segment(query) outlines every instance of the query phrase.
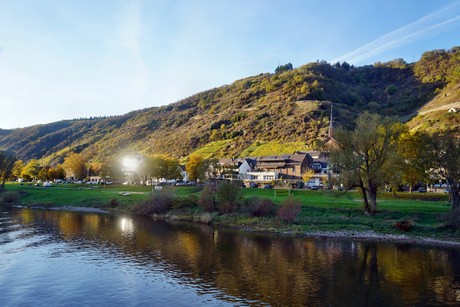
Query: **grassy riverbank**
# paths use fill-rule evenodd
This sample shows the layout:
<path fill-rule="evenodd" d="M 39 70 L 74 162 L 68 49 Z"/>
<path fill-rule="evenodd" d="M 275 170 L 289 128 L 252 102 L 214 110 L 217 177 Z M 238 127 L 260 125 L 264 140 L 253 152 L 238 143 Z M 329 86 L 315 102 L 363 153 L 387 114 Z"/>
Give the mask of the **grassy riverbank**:
<path fill-rule="evenodd" d="M 240 211 L 231 214 L 204 213 L 200 207 L 195 204 L 200 194 L 201 187 L 168 187 L 170 193 L 177 200 L 171 211 L 161 217 L 166 218 L 194 221 L 205 218 L 206 222 L 212 220 L 213 223 L 259 231 L 286 232 L 297 234 L 334 232 L 352 234 L 375 233 L 385 235 L 395 234 L 453 240 L 460 240 L 458 231 L 446 229 L 439 216 L 450 211 L 447 194 L 420 193 L 408 194 L 399 194 L 395 197 L 388 193 L 382 193 L 378 201 L 379 205 L 379 212 L 374 216 L 367 216 L 363 214 L 361 209 L 362 205 L 360 195 L 354 192 L 345 194 L 338 192 L 297 190 L 291 191 L 291 196 L 302 204 L 301 211 L 293 223 L 288 224 L 280 221 L 276 216 L 268 217 L 253 217 L 244 210 L 245 200 L 255 197 L 269 199 L 278 205 L 289 197 L 288 194 L 275 196 L 274 190 L 266 189 L 242 189 Z M 54 207 L 75 207 L 98 208 L 116 211 L 131 212 L 134 206 L 148 199 L 152 193 L 151 187 L 141 186 L 100 186 L 78 185 L 57 185 L 47 188 L 24 184 L 11 183 L 6 186 L 9 191 L 16 191 L 20 196 L 20 203 L 27 206 Z M 407 221 L 410 225 L 410 230 L 406 232 L 396 228 L 396 222 Z"/>

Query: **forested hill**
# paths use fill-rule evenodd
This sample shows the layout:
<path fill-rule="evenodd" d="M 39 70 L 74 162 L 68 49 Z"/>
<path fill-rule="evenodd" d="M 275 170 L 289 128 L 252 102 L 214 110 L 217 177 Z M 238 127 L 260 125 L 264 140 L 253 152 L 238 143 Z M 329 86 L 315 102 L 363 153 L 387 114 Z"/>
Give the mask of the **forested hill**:
<path fill-rule="evenodd" d="M 93 160 L 104 161 L 122 152 L 135 152 L 148 155 L 163 153 L 179 158 L 186 156 L 195 151 L 213 157 L 233 157 L 243 155 L 290 152 L 296 149 L 312 149 L 320 144 L 326 138 L 332 103 L 335 125 L 351 126 L 357 115 L 367 110 L 385 115 L 396 115 L 416 129 L 452 127 L 458 128 L 458 114 L 447 112 L 446 106 L 460 101 L 459 81 L 460 77 L 460 47 L 449 50 L 438 50 L 425 53 L 419 62 L 408 64 L 401 59 L 362 67 L 353 67 L 346 63 L 331 64 L 324 62 L 310 63 L 293 69 L 291 64 L 279 66 L 274 73 L 267 73 L 235 81 L 231 84 L 208 90 L 163 107 L 155 107 L 132 112 L 122 116 L 77 120 L 67 120 L 54 123 L 12 130 L 0 130 L 0 149 L 14 151 L 17 157 L 26 160 L 33 158 L 41 159 L 45 162 L 60 162 L 66 154 L 72 151 L 85 153 Z"/>

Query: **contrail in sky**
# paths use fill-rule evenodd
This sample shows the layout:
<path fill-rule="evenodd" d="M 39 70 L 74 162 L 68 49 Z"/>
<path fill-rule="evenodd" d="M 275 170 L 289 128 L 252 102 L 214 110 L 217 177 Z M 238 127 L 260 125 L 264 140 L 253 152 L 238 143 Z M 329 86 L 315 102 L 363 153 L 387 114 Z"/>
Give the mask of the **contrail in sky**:
<path fill-rule="evenodd" d="M 460 14 L 454 11 L 455 8 L 460 6 L 460 2 L 456 2 L 439 10 L 423 17 L 411 23 L 382 36 L 353 51 L 339 57 L 331 61 L 331 63 L 346 61 L 355 64 L 362 62 L 386 51 L 391 50 L 408 43 L 427 36 L 438 33 L 449 27 L 458 25 L 460 20 Z"/>

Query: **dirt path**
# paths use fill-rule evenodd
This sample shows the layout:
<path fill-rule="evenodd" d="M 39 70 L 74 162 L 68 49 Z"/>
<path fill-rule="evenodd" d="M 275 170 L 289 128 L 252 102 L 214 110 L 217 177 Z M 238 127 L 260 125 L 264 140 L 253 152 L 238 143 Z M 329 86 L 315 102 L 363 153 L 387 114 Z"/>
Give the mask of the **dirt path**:
<path fill-rule="evenodd" d="M 449 104 L 439 107 L 435 108 L 425 111 L 420 112 L 417 114 L 422 115 L 427 114 L 432 112 L 444 110 L 447 110 L 451 108 L 460 108 L 460 101 L 458 102 L 457 102 Z"/>

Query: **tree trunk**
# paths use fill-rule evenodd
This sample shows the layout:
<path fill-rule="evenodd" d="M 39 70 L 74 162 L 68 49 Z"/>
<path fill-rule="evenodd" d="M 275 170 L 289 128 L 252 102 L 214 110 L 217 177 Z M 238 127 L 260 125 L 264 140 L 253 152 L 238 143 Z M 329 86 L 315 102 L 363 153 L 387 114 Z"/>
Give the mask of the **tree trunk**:
<path fill-rule="evenodd" d="M 450 187 L 449 198 L 449 202 L 451 205 L 451 207 L 452 211 L 453 211 L 460 207 L 460 183 L 458 183 L 453 180 L 447 180 L 448 184 L 449 189 Z"/>
<path fill-rule="evenodd" d="M 456 188 L 458 189 L 452 189 L 451 192 L 451 203 L 452 211 L 460 207 L 460 189 Z"/>
<path fill-rule="evenodd" d="M 396 187 L 395 186 L 392 190 L 392 194 L 395 199 L 397 197 L 397 193 L 396 192 L 398 188 Z"/>
<path fill-rule="evenodd" d="M 0 186 L 0 192 L 3 192 L 5 189 L 5 185 L 7 173 L 7 171 L 5 171 L 1 173 L 2 177 L 1 175 L 2 180 Z"/>
<path fill-rule="evenodd" d="M 366 189 L 364 187 L 360 187 L 363 198 L 364 204 L 364 212 L 366 213 L 370 213 L 370 208 L 368 199 Z"/>
<path fill-rule="evenodd" d="M 370 208 L 370 214 L 373 215 L 377 212 L 377 187 L 374 186 L 370 184 L 367 190 L 367 194 Z"/>

